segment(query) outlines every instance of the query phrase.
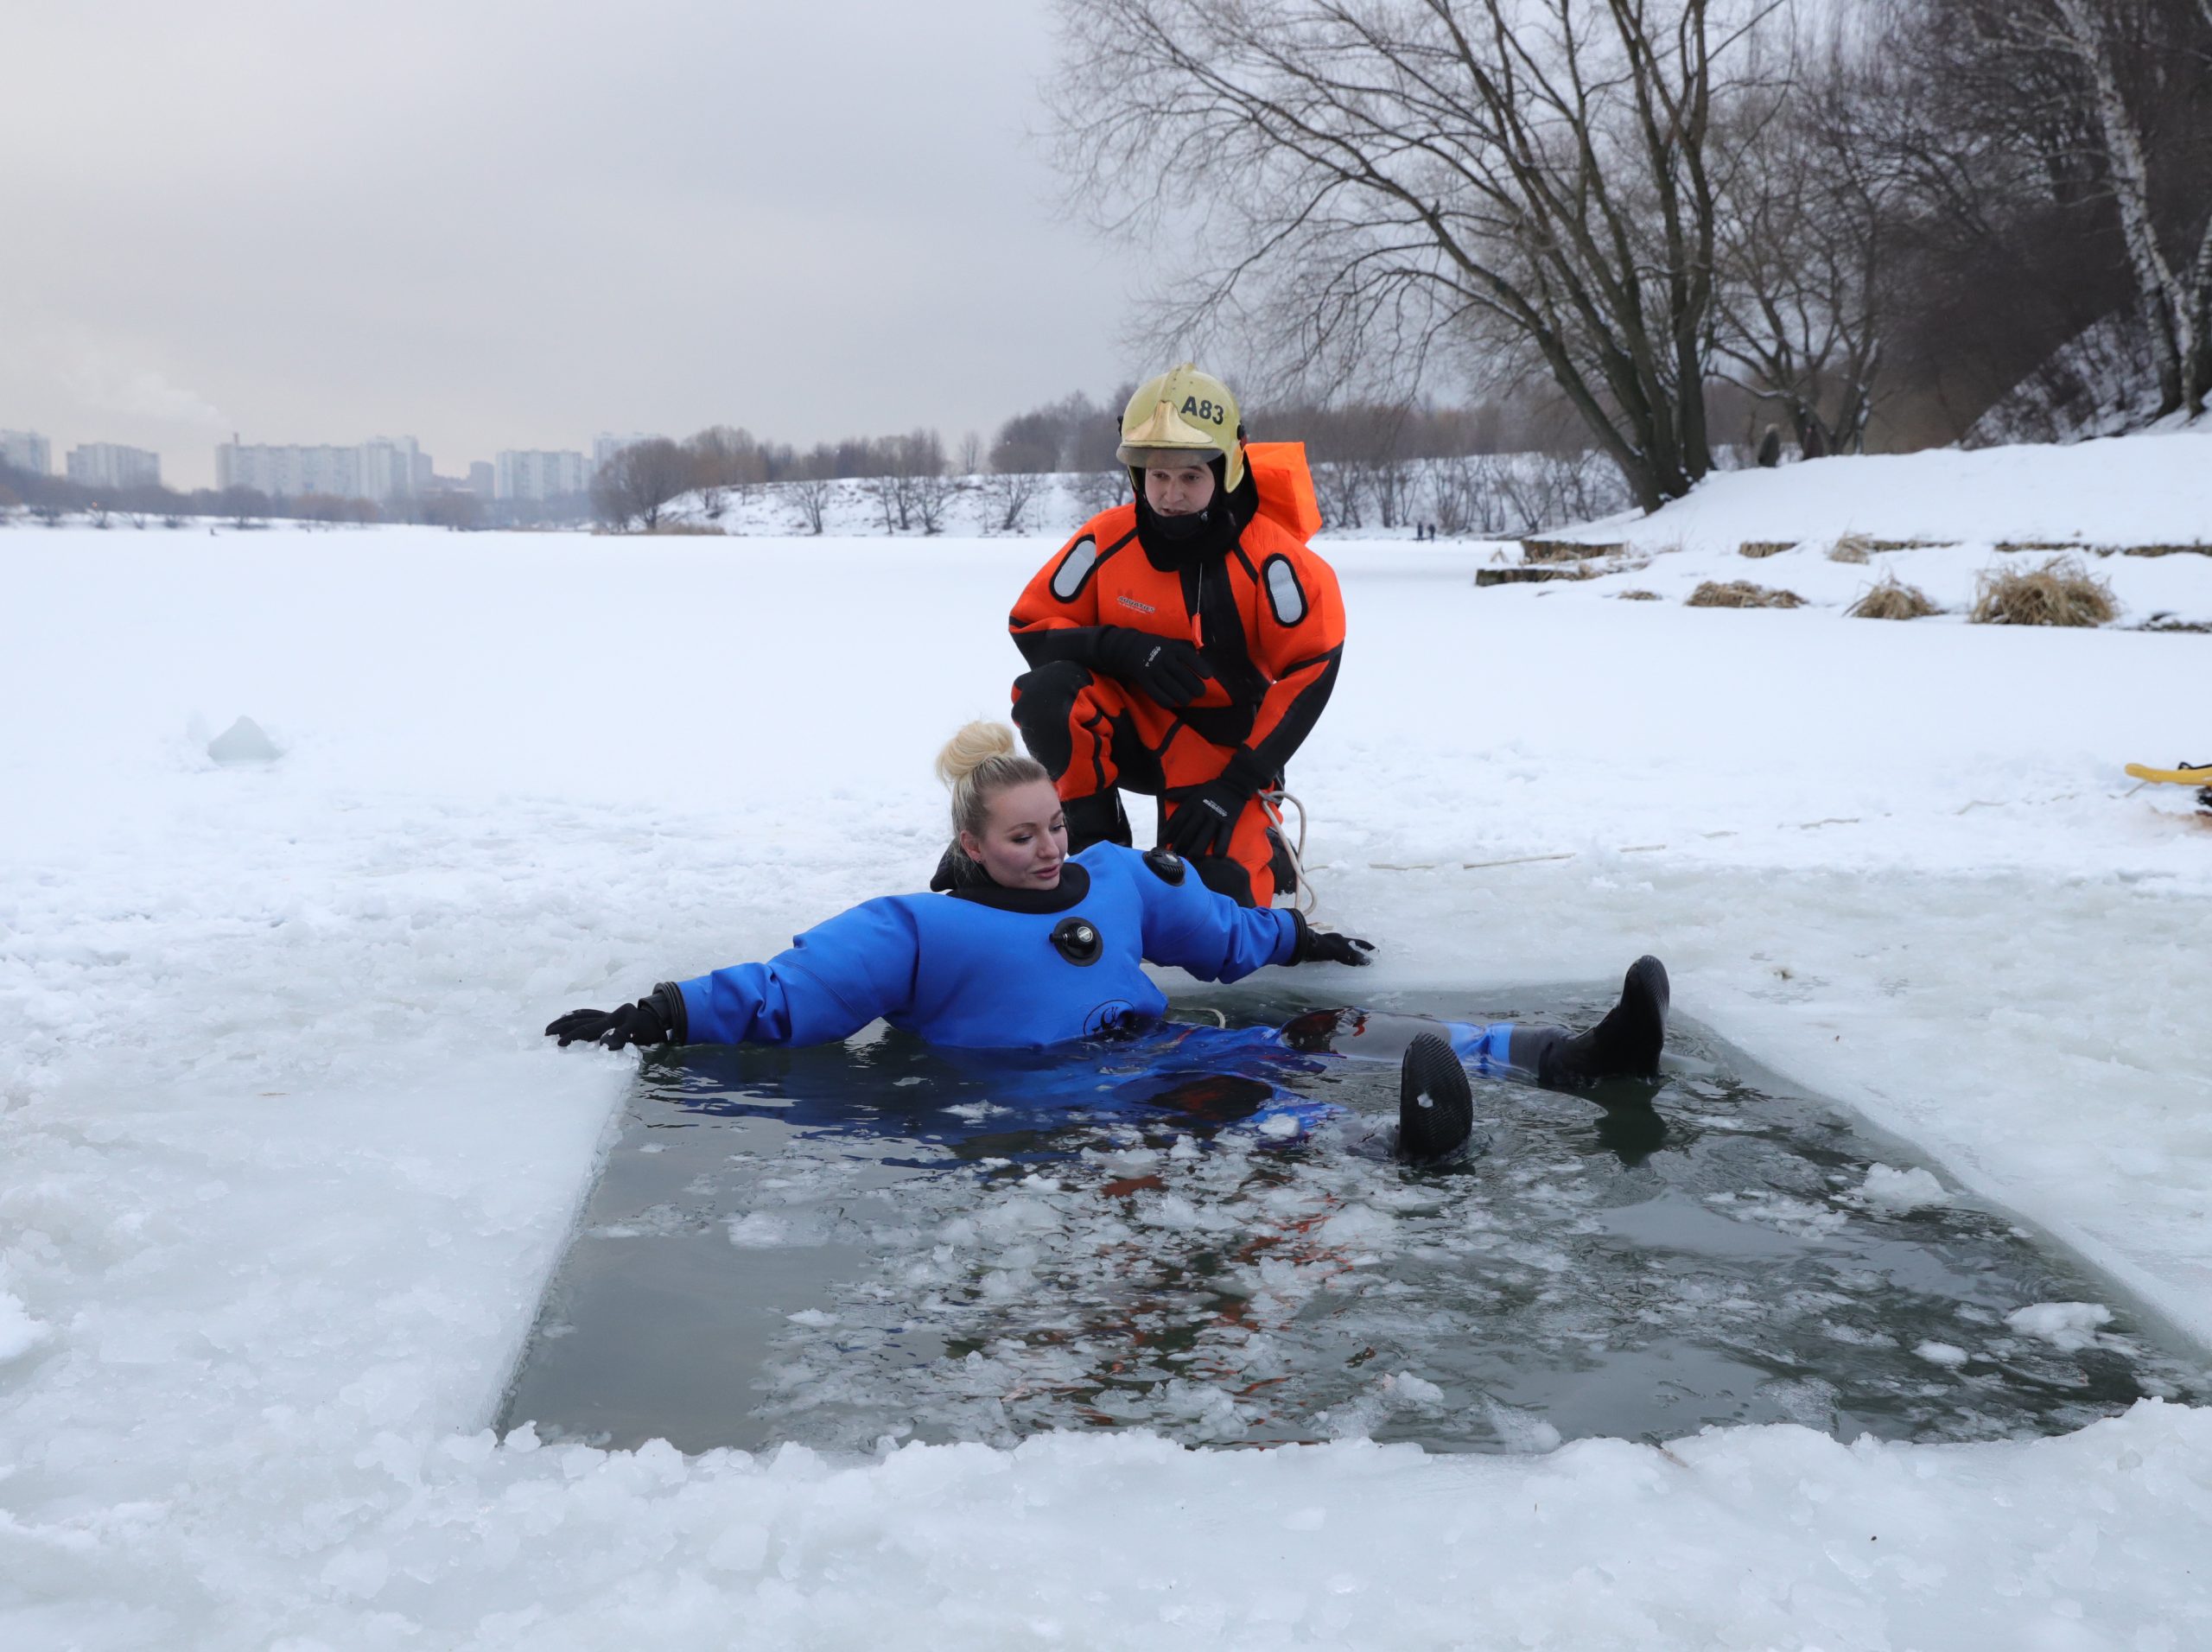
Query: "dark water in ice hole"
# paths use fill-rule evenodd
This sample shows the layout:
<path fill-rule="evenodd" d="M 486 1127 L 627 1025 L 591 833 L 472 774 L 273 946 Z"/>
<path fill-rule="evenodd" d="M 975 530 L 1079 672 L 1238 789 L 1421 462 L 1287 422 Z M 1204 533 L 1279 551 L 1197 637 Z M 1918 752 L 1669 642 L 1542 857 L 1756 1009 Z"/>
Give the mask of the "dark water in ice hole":
<path fill-rule="evenodd" d="M 1901 1210 L 1863 1196 L 1869 1165 L 1917 1162 L 1835 1107 L 1760 1078 L 1740 1053 L 1678 1019 L 1662 1084 L 1624 1086 L 1615 1111 L 1504 1077 L 1473 1080 L 1481 1153 L 1442 1168 L 1404 1168 L 1389 1157 L 1395 1061 L 1338 1060 L 1286 1082 L 1355 1114 L 1286 1147 L 1234 1121 L 1254 1085 L 1211 1086 L 1198 1109 L 1068 1103 L 1071 1058 L 1058 1057 L 1048 1077 L 974 1071 L 897 1033 L 810 1052 L 699 1048 L 649 1059 L 507 1397 L 499 1426 L 622 1447 L 659 1436 L 688 1451 L 798 1441 L 827 1450 L 868 1450 L 882 1437 L 1005 1444 L 1041 1430 L 1144 1426 L 1190 1443 L 1259 1444 L 1361 1435 L 1446 1451 L 1527 1449 L 1593 1433 L 1661 1441 L 1711 1424 L 1795 1420 L 1845 1437 L 1971 1440 L 2069 1431 L 2148 1394 L 2203 1402 L 2212 1374 L 2183 1341 L 2123 1305 L 2094 1271 L 1952 1189 L 1942 1203 Z M 1587 1024 L 1603 1002 L 1546 995 L 1475 1007 L 1433 995 L 1376 995 L 1382 1011 Z M 2007 1313 L 2044 1302 L 2106 1302 L 2113 1319 L 2072 1350 L 2011 1329 Z M 1177 1001 L 1178 1018 L 1272 1026 L 1309 1007 L 1281 992 L 1221 991 Z M 1096 1045 L 1077 1087 L 1102 1096 L 1131 1056 Z M 1930 1361 L 1927 1344 L 1964 1351 L 1962 1364 Z"/>

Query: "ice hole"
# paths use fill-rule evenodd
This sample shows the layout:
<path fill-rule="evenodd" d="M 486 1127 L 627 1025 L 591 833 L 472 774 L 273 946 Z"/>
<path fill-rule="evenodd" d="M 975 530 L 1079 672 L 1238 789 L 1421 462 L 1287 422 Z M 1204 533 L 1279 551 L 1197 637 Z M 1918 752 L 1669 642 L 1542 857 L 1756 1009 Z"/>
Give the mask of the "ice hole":
<path fill-rule="evenodd" d="M 1954 1187 L 1839 1106 L 1796 1090 L 1680 1016 L 1654 1105 L 1605 1107 L 1503 1076 L 1474 1079 L 1480 1153 L 1437 1168 L 1400 1166 L 1388 1152 L 1398 1084 L 1393 1060 L 1322 1059 L 1281 1071 L 1246 1051 L 1163 1057 L 1144 1043 L 1015 1063 L 948 1056 L 896 1033 L 817 1051 L 695 1048 L 649 1058 L 505 1400 L 500 1425 L 598 1445 L 870 1449 L 882 1439 L 1007 1443 L 1047 1430 L 1144 1427 L 1191 1444 L 1263 1444 L 1362 1436 L 1447 1451 L 1529 1451 L 1588 1434 L 1663 1441 L 1713 1424 L 1794 1421 L 1844 1437 L 1961 1441 L 2068 1432 L 2150 1395 L 2203 1404 L 2212 1390 L 2205 1358 L 2075 1258 Z M 1588 1024 L 1602 1004 L 1550 993 L 1478 1002 L 1433 994 L 1377 995 L 1370 1007 L 1397 1014 Z M 1230 990 L 1179 1001 L 1178 1017 L 1236 1028 L 1283 1024 L 1311 1004 L 1281 993 Z M 1284 1141 L 1271 1084 L 1338 1108 L 1338 1116 Z"/>

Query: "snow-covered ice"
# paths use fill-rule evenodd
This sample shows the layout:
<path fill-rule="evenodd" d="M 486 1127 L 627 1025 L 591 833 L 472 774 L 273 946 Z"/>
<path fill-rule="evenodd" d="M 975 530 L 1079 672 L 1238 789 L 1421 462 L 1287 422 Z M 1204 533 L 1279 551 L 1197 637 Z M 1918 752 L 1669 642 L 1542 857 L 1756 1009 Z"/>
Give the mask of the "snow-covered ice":
<path fill-rule="evenodd" d="M 1037 542 L 638 539 L 280 530 L 213 538 L 67 531 L 0 534 L 8 587 L 0 746 L 0 1341 L 18 1350 L 0 1367 L 0 1645 L 30 1648 L 945 1644 L 2191 1648 L 2212 1639 L 2201 1560 L 2212 1529 L 2212 1414 L 2153 1403 L 2064 1438 L 1982 1446 L 1850 1446 L 1787 1425 L 1648 1446 L 1596 1439 L 1513 1457 L 1444 1458 L 1352 1439 L 1266 1452 L 1190 1452 L 1139 1434 L 899 1450 L 872 1461 L 543 1447 L 484 1429 L 590 1178 L 631 1064 L 541 1040 L 550 1014 L 766 950 L 846 901 L 925 880 L 942 831 L 927 760 L 951 725 L 1006 704 L 1006 600 L 1049 548 Z M 1808 1088 L 1834 1096 L 2107 1270 L 2118 1291 L 2212 1338 L 2212 834 L 2178 791 L 2131 793 L 2120 766 L 2212 753 L 2207 639 L 1843 621 L 1833 607 L 1738 613 L 1606 600 L 1619 581 L 1474 589 L 1475 550 L 1339 543 L 1351 634 L 1338 698 L 1294 771 L 1325 917 L 1379 943 L 1375 982 L 1409 988 L 1604 980 L 1647 947 L 1667 956 L 1678 1004 Z M 2206 436 L 2175 434 L 1993 462 L 1985 454 L 1790 467 L 1717 537 L 2205 539 Z M 2212 615 L 2212 556 L 2103 559 L 2128 609 Z M 283 763 L 224 767 L 184 731 L 247 706 L 284 734 Z M 1696 558 L 1698 499 L 1649 521 L 1654 576 Z M 2028 476 L 2109 447 L 2125 456 L 2031 509 Z M 1864 578 L 1808 550 L 1732 570 L 1771 584 L 1791 556 Z M 1959 517 L 1916 517 L 1881 464 Z"/>

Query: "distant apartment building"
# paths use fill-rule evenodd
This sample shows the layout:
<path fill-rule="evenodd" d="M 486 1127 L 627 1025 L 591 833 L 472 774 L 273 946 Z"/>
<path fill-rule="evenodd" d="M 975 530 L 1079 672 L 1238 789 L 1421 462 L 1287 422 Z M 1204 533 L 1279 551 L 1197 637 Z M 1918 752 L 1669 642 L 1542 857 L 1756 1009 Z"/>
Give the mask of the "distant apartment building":
<path fill-rule="evenodd" d="M 618 435 L 611 433 L 600 433 L 594 441 L 590 471 L 594 475 L 605 467 L 611 458 L 623 448 L 653 438 L 645 434 Z"/>
<path fill-rule="evenodd" d="M 577 451 L 504 450 L 495 456 L 494 498 L 499 500 L 543 500 L 579 495 L 586 490 L 588 480 L 584 454 Z"/>
<path fill-rule="evenodd" d="M 218 489 L 249 488 L 274 499 L 318 495 L 382 502 L 415 498 L 429 490 L 433 462 L 412 437 L 376 438 L 352 447 L 219 444 L 215 453 Z"/>
<path fill-rule="evenodd" d="M 0 464 L 19 472 L 42 477 L 51 475 L 51 450 L 48 438 L 33 432 L 0 429 Z"/>
<path fill-rule="evenodd" d="M 156 453 L 118 444 L 103 442 L 81 444 L 69 451 L 66 461 L 67 476 L 71 482 L 105 490 L 160 486 L 160 461 Z"/>
<path fill-rule="evenodd" d="M 486 461 L 472 461 L 468 467 L 467 484 L 468 490 L 488 502 L 496 498 L 496 473 L 493 465 Z"/>

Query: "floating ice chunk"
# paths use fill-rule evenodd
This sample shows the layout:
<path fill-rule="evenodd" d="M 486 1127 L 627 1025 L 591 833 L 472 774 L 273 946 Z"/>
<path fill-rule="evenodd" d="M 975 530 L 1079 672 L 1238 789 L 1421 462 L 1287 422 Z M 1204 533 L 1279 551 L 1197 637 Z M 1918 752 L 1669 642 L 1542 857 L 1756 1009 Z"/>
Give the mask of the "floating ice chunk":
<path fill-rule="evenodd" d="M 1555 1451 L 1563 1441 L 1558 1428 L 1536 1413 L 1491 1400 L 1484 1401 L 1484 1408 L 1503 1448 L 1512 1453 L 1538 1455 Z"/>
<path fill-rule="evenodd" d="M 757 1211 L 728 1220 L 728 1241 L 734 1246 L 741 1248 L 774 1248 L 787 1244 L 791 1236 L 789 1226 L 783 1219 L 765 1212 Z"/>
<path fill-rule="evenodd" d="M 1430 1409 L 1441 1406 L 1444 1394 L 1439 1386 L 1410 1372 L 1400 1372 L 1389 1379 L 1386 1384 L 1394 1400 L 1403 1406 L 1417 1409 Z"/>
<path fill-rule="evenodd" d="M 0 1291 L 0 1363 L 10 1363 L 48 1340 L 51 1333 L 48 1325 L 30 1316 L 20 1299 L 9 1293 Z"/>
<path fill-rule="evenodd" d="M 1955 1369 L 1966 1363 L 1969 1357 L 1966 1350 L 1953 1344 L 1930 1340 L 1919 1343 L 1913 1350 L 1916 1357 L 1931 1363 Z"/>
<path fill-rule="evenodd" d="M 2065 1351 L 2074 1351 L 2093 1344 L 2099 1329 L 2112 1319 L 2111 1311 L 2102 1305 L 2080 1302 L 2053 1302 L 2031 1305 L 2006 1315 L 2006 1324 L 2017 1333 L 2042 1339 Z"/>
<path fill-rule="evenodd" d="M 1901 1170 L 1879 1163 L 1870 1165 L 1865 1180 L 1856 1192 L 1866 1204 L 1899 1211 L 1948 1202 L 1948 1195 L 1938 1179 L 1925 1169 L 1915 1167 Z"/>
<path fill-rule="evenodd" d="M 281 756 L 280 751 L 263 728 L 249 716 L 240 715 L 227 729 L 207 744 L 208 756 L 220 765 L 272 762 Z"/>

